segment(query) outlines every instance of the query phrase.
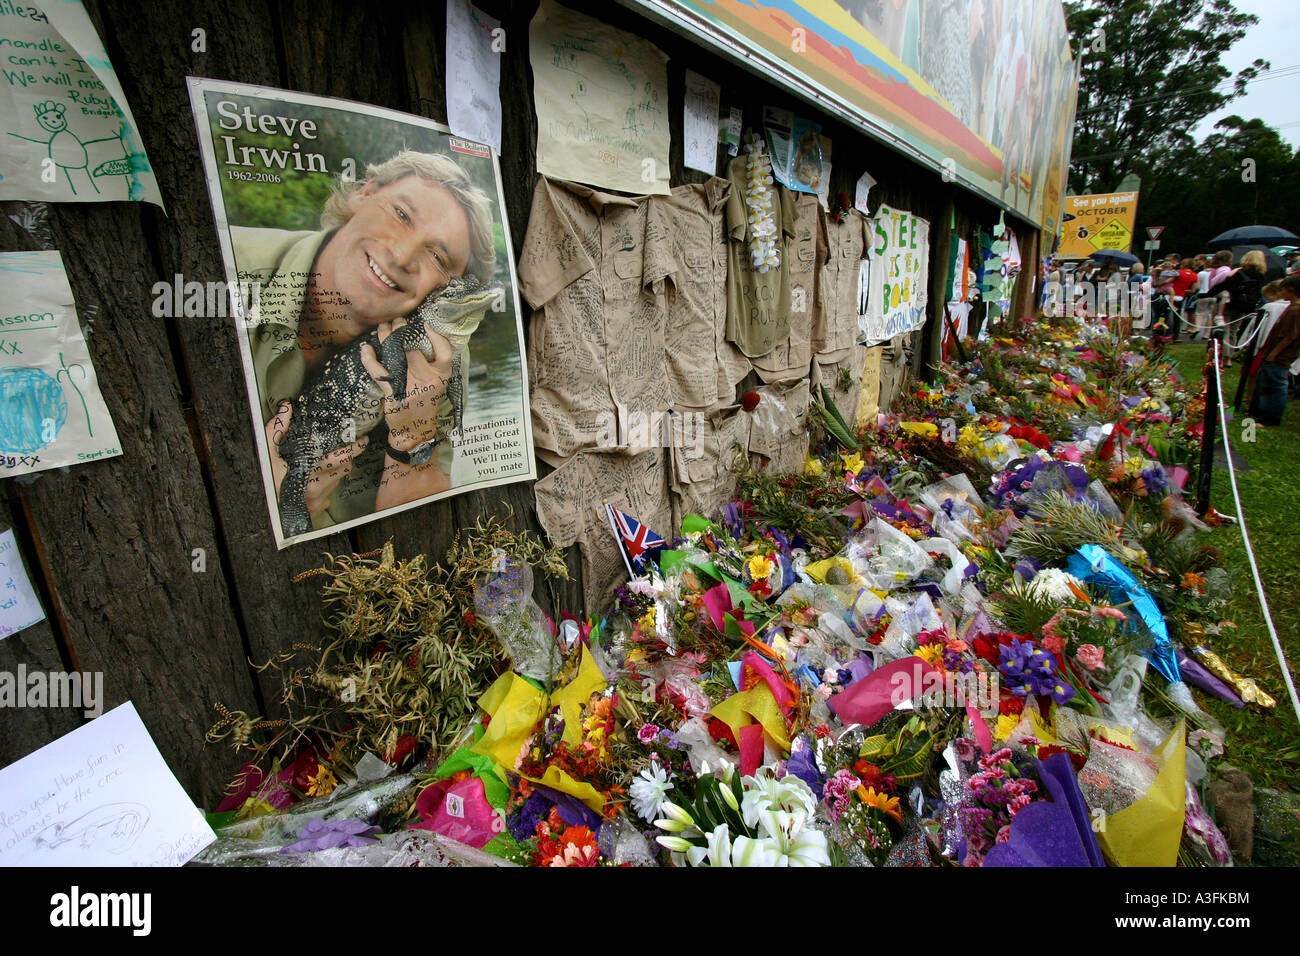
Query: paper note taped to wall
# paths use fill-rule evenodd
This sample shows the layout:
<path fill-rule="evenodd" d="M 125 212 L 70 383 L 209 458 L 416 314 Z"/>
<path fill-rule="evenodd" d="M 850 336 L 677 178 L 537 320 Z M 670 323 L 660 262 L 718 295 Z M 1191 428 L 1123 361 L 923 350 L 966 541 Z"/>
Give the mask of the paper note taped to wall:
<path fill-rule="evenodd" d="M 0 771 L 0 866 L 181 866 L 215 840 L 215 834 L 169 769 L 131 702 L 127 702 Z"/>
<path fill-rule="evenodd" d="M 504 34 L 498 21 L 488 16 L 465 0 L 449 0 L 446 7 L 446 52 L 447 62 L 446 91 L 448 124 L 453 134 L 490 146 L 500 154 L 502 137 L 502 110 L 499 92 L 500 58 L 504 48 Z"/>
<path fill-rule="evenodd" d="M 44 612 L 28 578 L 12 529 L 0 533 L 0 640 L 45 619 Z"/>
<path fill-rule="evenodd" d="M 690 70 L 685 70 L 685 79 L 683 138 L 684 166 L 715 175 L 716 171 L 718 132 L 718 115 L 721 89 L 718 84 Z"/>
<path fill-rule="evenodd" d="M 0 253 L 0 477 L 9 477 L 121 455 L 116 430 L 99 390 L 93 365 L 79 325 L 71 290 L 58 251 Z"/>
<path fill-rule="evenodd" d="M 530 59 L 534 75 L 534 94 L 538 123 L 537 168 L 542 175 L 635 194 L 667 194 L 669 190 L 669 129 L 666 56 L 651 43 L 555 4 L 552 0 L 544 0 L 530 26 Z"/>
<path fill-rule="evenodd" d="M 80 0 L 23 0 L 21 4 L 0 3 L 0 141 L 0 198 L 64 202 L 147 201 L 164 205 L 135 123 L 106 52 Z"/>

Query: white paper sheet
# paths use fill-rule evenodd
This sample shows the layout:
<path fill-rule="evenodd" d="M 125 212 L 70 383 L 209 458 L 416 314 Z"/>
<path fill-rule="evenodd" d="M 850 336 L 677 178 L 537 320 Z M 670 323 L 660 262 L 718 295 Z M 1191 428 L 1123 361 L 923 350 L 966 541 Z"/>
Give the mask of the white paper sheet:
<path fill-rule="evenodd" d="M 215 840 L 215 835 L 169 769 L 132 704 L 128 702 L 0 771 L 0 866 L 181 866 Z"/>
<path fill-rule="evenodd" d="M 718 132 L 718 116 L 721 90 L 720 85 L 690 70 L 685 70 L 684 122 L 683 128 L 684 144 L 684 165 L 716 176 Z"/>
<path fill-rule="evenodd" d="M 138 130 L 106 52 L 80 0 L 42 0 L 38 5 L 26 1 L 0 5 L 0 198 L 67 202 L 146 201 L 164 205 Z"/>
<path fill-rule="evenodd" d="M 51 468 L 84 463 L 122 454 L 115 428 L 99 390 L 93 365 L 77 319 L 71 290 L 58 251 L 0 253 L 0 477 L 10 477 Z"/>
<path fill-rule="evenodd" d="M 500 154 L 502 134 L 502 110 L 499 92 L 500 62 L 504 34 L 498 32 L 501 22 L 488 16 L 465 0 L 448 0 L 446 7 L 446 91 L 448 124 L 453 134 L 490 146 Z"/>
<path fill-rule="evenodd" d="M 0 640 L 45 619 L 45 614 L 28 578 L 12 529 L 0 533 Z"/>
<path fill-rule="evenodd" d="M 869 172 L 864 172 L 856 184 L 854 203 L 855 208 L 865 215 L 870 215 L 870 210 L 868 204 L 869 191 L 877 183 Z"/>
<path fill-rule="evenodd" d="M 666 56 L 651 43 L 554 3 L 544 0 L 530 26 L 530 60 L 534 76 L 534 98 L 538 121 L 537 168 L 542 175 L 635 194 L 669 194 L 669 132 Z"/>

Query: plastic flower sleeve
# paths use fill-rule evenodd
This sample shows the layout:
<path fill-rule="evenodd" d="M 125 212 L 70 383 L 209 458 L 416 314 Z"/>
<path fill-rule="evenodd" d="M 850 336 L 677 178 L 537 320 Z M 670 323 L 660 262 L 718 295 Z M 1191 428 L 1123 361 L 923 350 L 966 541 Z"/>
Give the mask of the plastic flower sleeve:
<path fill-rule="evenodd" d="M 844 554 L 852 563 L 856 571 L 873 587 L 883 590 L 900 588 L 913 580 L 932 565 L 933 561 L 920 546 L 905 534 L 877 517 L 872 520 L 862 534 L 847 546 Z"/>
<path fill-rule="evenodd" d="M 1160 745 L 1149 755 L 1094 740 L 1087 763 L 1079 774 L 1079 785 L 1091 809 L 1102 814 L 1104 827 L 1099 834 L 1101 845 L 1109 861 L 1118 866 L 1173 866 L 1176 862 L 1185 819 L 1185 725 L 1181 720 Z"/>
<path fill-rule="evenodd" d="M 933 514 L 933 526 L 937 532 L 945 537 L 973 541 L 973 536 L 968 527 L 968 523 L 979 519 L 982 502 L 978 492 L 965 474 L 958 474 L 925 487 L 918 496 L 920 500 Z"/>
<path fill-rule="evenodd" d="M 513 558 L 503 552 L 498 552 L 494 568 L 475 587 L 474 596 L 476 612 L 481 621 L 491 629 L 511 659 L 514 669 L 523 675 L 543 682 L 551 680 L 560 661 L 560 657 L 543 612 L 532 599 L 533 581 L 532 569 L 524 562 Z"/>

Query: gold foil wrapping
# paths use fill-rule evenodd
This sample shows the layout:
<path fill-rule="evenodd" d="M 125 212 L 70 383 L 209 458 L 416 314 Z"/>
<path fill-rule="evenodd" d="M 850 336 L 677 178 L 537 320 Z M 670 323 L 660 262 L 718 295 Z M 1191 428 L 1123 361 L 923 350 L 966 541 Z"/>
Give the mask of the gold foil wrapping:
<path fill-rule="evenodd" d="M 1233 689 L 1244 702 L 1264 708 L 1273 708 L 1277 705 L 1275 699 L 1260 687 L 1253 678 L 1242 676 L 1234 671 L 1214 652 L 1203 645 L 1190 646 L 1190 651 L 1205 668 Z"/>

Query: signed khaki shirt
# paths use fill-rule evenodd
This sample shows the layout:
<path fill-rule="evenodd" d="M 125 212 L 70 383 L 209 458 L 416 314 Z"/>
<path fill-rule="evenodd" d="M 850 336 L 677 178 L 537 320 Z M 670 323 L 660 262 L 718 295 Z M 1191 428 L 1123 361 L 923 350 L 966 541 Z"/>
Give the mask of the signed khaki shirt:
<path fill-rule="evenodd" d="M 822 250 L 821 233 L 821 215 L 817 196 L 791 193 L 795 213 L 794 233 L 785 244 L 785 254 L 791 290 L 789 336 L 766 355 L 752 359 L 752 364 L 765 383 L 784 383 L 808 377 L 812 355 L 812 339 L 819 268 L 819 254 Z"/>
<path fill-rule="evenodd" d="M 652 217 L 665 224 L 675 267 L 667 287 L 666 362 L 672 408 L 705 410 L 735 400 L 735 387 L 749 371 L 749 359 L 726 337 L 728 248 L 723 215 L 730 187 L 729 181 L 715 177 L 705 183 L 674 187 L 668 196 L 649 196 Z"/>
<path fill-rule="evenodd" d="M 581 449 L 624 444 L 630 418 L 642 419 L 669 407 L 672 392 L 667 368 L 665 279 L 675 270 L 671 242 L 655 207 L 640 198 L 623 197 L 581 185 L 540 177 L 535 190 L 527 232 L 518 267 L 521 292 L 534 310 L 528 354 L 534 441 L 539 456 L 555 466 Z"/>

